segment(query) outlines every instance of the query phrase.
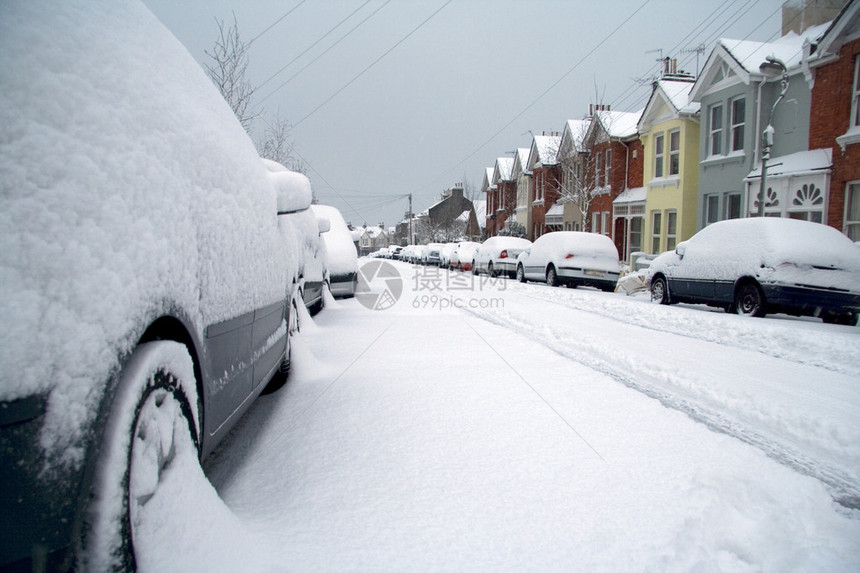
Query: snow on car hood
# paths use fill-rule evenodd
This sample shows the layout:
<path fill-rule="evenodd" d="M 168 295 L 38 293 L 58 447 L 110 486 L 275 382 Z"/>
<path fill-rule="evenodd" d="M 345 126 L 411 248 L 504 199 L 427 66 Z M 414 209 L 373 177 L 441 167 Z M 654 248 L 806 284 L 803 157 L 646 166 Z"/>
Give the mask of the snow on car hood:
<path fill-rule="evenodd" d="M 143 5 L 125 0 L 47 1 L 4 2 L 0 19 L 0 124 L 0 185 L 2 189 L 0 269 L 4 302 L 0 312 L 1 400 L 51 391 L 42 444 L 58 451 L 70 445 L 98 407 L 99 388 L 118 365 L 118 354 L 130 350 L 146 317 L 166 305 L 182 307 L 198 328 L 284 298 L 288 272 L 284 243 L 277 231 L 276 196 L 252 143 L 201 67 Z"/>
<path fill-rule="evenodd" d="M 316 204 L 311 207 L 316 216 L 328 218 L 330 225 L 330 230 L 322 235 L 327 251 L 327 263 L 329 272 L 331 276 L 343 275 L 357 272 L 358 262 L 357 252 L 354 245 L 351 233 L 340 211 L 334 207 Z"/>

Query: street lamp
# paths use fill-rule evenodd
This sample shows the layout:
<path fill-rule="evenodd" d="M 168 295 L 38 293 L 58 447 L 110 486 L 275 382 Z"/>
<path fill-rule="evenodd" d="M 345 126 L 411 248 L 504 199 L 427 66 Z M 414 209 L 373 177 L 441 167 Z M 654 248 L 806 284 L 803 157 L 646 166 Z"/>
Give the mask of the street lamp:
<path fill-rule="evenodd" d="M 759 69 L 762 74 L 768 77 L 775 77 L 781 73 L 782 74 L 781 85 L 781 91 L 770 111 L 767 124 L 762 133 L 762 171 L 760 183 L 759 201 L 757 213 L 757 217 L 763 217 L 766 198 L 767 161 L 769 160 L 775 130 L 771 124 L 775 110 L 786 94 L 789 84 L 789 77 L 786 65 L 780 60 L 773 56 L 767 56 L 766 61 L 761 64 Z"/>

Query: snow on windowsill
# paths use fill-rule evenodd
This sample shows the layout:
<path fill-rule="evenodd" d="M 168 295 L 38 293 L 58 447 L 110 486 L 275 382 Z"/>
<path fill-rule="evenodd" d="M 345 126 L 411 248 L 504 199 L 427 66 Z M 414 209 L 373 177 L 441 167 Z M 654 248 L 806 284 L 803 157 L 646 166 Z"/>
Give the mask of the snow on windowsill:
<path fill-rule="evenodd" d="M 700 160 L 700 165 L 707 167 L 708 166 L 731 162 L 743 162 L 747 156 L 745 152 L 741 151 L 740 152 L 736 152 L 726 155 L 712 155 L 701 161 Z"/>
<path fill-rule="evenodd" d="M 846 133 L 836 138 L 836 141 L 840 146 L 843 152 L 845 151 L 845 146 L 860 143 L 860 126 L 852 126 Z"/>

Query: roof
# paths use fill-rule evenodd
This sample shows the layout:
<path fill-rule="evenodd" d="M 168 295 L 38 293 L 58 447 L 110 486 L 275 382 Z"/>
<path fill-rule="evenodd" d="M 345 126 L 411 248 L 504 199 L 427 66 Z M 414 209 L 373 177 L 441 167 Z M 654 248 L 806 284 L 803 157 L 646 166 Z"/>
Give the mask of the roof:
<path fill-rule="evenodd" d="M 494 167 L 486 167 L 482 183 L 482 192 L 485 192 L 489 189 L 494 188 L 493 181 Z"/>
<path fill-rule="evenodd" d="M 477 216 L 478 225 L 481 229 L 485 228 L 486 224 L 486 207 L 487 203 L 486 200 L 474 200 L 473 203 L 473 207 Z"/>
<path fill-rule="evenodd" d="M 498 157 L 496 161 L 495 167 L 493 171 L 492 182 L 497 185 L 499 181 L 509 181 L 511 178 L 511 174 L 513 169 L 514 161 L 513 157 Z"/>
<path fill-rule="evenodd" d="M 594 112 L 593 118 L 597 121 L 610 136 L 616 138 L 625 138 L 633 136 L 638 133 L 638 123 L 643 111 L 631 112 L 624 112 L 604 110 L 599 110 Z"/>
<path fill-rule="evenodd" d="M 827 55 L 837 54 L 841 48 L 848 39 L 851 33 L 856 30 L 860 16 L 860 3 L 856 2 L 848 2 L 843 8 L 839 15 L 832 21 L 830 26 L 820 38 L 817 46 L 813 46 L 810 61 L 811 66 L 817 65 L 822 59 L 826 59 Z M 810 44 L 815 44 L 811 39 Z"/>
<path fill-rule="evenodd" d="M 518 148 L 515 156 L 514 167 L 512 171 L 512 177 L 522 173 L 528 172 L 528 160 L 530 149 L 528 148 Z"/>
<path fill-rule="evenodd" d="M 561 136 L 555 135 L 534 135 L 532 145 L 529 153 L 528 166 L 531 167 L 542 165 L 557 165 L 557 154 L 560 143 Z"/>
<path fill-rule="evenodd" d="M 638 123 L 639 132 L 646 132 L 650 130 L 650 125 L 668 119 L 666 109 L 667 105 L 672 118 L 676 119 L 680 116 L 692 116 L 698 114 L 701 104 L 691 101 L 691 90 L 694 84 L 691 80 L 662 79 L 656 82 L 653 90 L 645 109 L 642 114 Z"/>
<path fill-rule="evenodd" d="M 768 162 L 767 176 L 796 175 L 809 174 L 829 169 L 832 164 L 832 148 L 827 148 L 800 152 L 778 157 L 772 157 Z M 751 171 L 745 180 L 761 178 L 761 165 Z"/>
<path fill-rule="evenodd" d="M 582 120 L 568 120 L 565 126 L 559 148 L 559 154 L 564 150 L 567 153 L 575 153 L 582 150 L 584 141 L 592 118 L 587 118 Z"/>
<path fill-rule="evenodd" d="M 638 187 L 636 188 L 629 188 L 620 193 L 617 198 L 613 202 L 613 204 L 626 204 L 646 201 L 647 197 L 647 187 Z"/>

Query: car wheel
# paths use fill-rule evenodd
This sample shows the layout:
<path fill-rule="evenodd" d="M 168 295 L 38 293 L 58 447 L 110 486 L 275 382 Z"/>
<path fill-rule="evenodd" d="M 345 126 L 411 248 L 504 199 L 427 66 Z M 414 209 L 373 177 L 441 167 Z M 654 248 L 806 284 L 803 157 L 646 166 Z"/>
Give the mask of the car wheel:
<path fill-rule="evenodd" d="M 491 277 L 495 277 L 496 275 L 493 264 L 494 263 L 490 262 L 488 264 L 488 276 Z"/>
<path fill-rule="evenodd" d="M 547 271 L 546 278 L 546 282 L 548 286 L 553 287 L 559 286 L 557 274 L 555 268 L 551 265 Z"/>
<path fill-rule="evenodd" d="M 522 265 L 518 265 L 517 268 L 516 274 L 516 278 L 519 282 L 524 283 L 526 282 L 526 279 L 524 275 L 524 268 Z"/>
<path fill-rule="evenodd" d="M 197 399 L 193 362 L 185 345 L 170 341 L 157 341 L 140 345 L 125 368 L 111 408 L 96 469 L 91 502 L 87 515 L 87 532 L 81 559 L 86 569 L 96 571 L 134 571 L 139 558 L 135 553 L 135 531 L 160 520 L 160 516 L 152 513 L 157 503 L 150 504 L 163 482 L 165 471 L 182 457 L 194 457 L 193 463 L 199 463 Z"/>
<path fill-rule="evenodd" d="M 652 281 L 651 288 L 651 300 L 653 302 L 665 305 L 669 304 L 669 299 L 666 279 L 660 275 Z"/>
<path fill-rule="evenodd" d="M 834 324 L 852 326 L 856 326 L 858 323 L 858 313 L 854 312 L 845 312 L 841 313 L 832 311 L 829 311 L 821 314 L 822 321 L 829 324 Z"/>
<path fill-rule="evenodd" d="M 477 265 L 475 260 L 473 260 L 472 263 L 472 273 L 473 275 L 477 275 L 478 273 Z"/>
<path fill-rule="evenodd" d="M 736 314 L 758 317 L 764 317 L 766 313 L 765 308 L 765 300 L 760 288 L 757 284 L 751 281 L 747 281 L 739 286 L 735 295 L 735 301 L 734 305 Z"/>

